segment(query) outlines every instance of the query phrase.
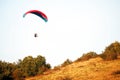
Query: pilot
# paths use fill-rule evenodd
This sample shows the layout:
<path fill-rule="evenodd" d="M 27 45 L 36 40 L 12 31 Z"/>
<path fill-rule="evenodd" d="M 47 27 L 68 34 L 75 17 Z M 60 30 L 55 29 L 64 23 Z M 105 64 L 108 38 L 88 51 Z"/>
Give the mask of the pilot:
<path fill-rule="evenodd" d="M 35 38 L 38 37 L 37 33 L 35 33 L 34 36 Z"/>

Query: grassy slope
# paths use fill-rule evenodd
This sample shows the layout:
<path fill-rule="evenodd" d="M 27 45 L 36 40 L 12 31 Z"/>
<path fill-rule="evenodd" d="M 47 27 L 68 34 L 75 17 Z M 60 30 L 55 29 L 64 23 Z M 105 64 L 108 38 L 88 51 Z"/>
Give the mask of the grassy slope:
<path fill-rule="evenodd" d="M 57 70 L 52 70 L 44 73 L 44 75 L 35 76 L 35 77 L 28 78 L 25 80 L 120 80 L 120 59 L 109 61 L 103 61 L 101 58 L 97 57 L 99 58 L 94 58 L 87 61 L 81 62 L 75 62 L 65 67 L 63 67 Z"/>

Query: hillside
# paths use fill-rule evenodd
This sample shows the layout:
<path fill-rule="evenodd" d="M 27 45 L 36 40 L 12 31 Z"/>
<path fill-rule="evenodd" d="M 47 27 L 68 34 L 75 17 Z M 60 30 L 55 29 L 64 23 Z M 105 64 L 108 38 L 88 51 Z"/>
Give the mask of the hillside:
<path fill-rule="evenodd" d="M 115 60 L 108 61 L 104 61 L 99 57 L 95 58 L 93 58 L 87 61 L 77 62 L 75 62 L 69 65 L 56 70 L 52 69 L 54 70 L 50 70 L 46 72 L 45 71 L 43 75 L 39 75 L 34 77 L 26 78 L 26 80 L 120 80 L 120 58 L 119 58 Z"/>

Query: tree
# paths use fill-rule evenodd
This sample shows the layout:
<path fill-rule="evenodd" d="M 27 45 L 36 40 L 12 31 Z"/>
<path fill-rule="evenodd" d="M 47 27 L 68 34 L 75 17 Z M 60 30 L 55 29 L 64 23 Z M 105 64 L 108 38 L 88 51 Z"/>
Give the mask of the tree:
<path fill-rule="evenodd" d="M 11 63 L 5 62 L 0 61 L 0 80 L 14 80 L 12 79 L 17 80 L 24 80 L 25 77 L 36 76 L 34 75 L 40 74 L 47 70 L 51 68 L 50 64 L 46 64 L 46 60 L 45 57 L 43 57 L 39 55 L 39 56 L 36 57 L 38 58 L 33 58 L 32 56 L 28 56 L 23 59 L 22 61 L 20 58 L 16 64 L 15 63 Z"/>
<path fill-rule="evenodd" d="M 34 76 L 38 74 L 40 74 L 47 70 L 48 69 L 52 68 L 51 67 L 49 63 L 49 65 L 45 63 L 47 62 L 46 61 L 45 57 L 44 57 L 40 55 L 39 55 L 35 58 L 34 58 L 31 56 L 26 57 L 22 60 L 19 60 L 18 64 L 19 63 L 18 67 L 21 71 L 22 72 L 24 77 Z"/>
<path fill-rule="evenodd" d="M 33 57 L 31 56 L 27 56 L 29 57 L 25 57 L 23 60 L 22 62 L 21 60 L 20 67 L 21 71 L 25 74 L 23 74 L 25 77 L 32 76 L 36 75 L 36 70 L 35 72 L 36 66 L 36 65 Z"/>
<path fill-rule="evenodd" d="M 50 64 L 46 64 L 46 60 L 45 57 L 43 57 L 39 55 L 38 55 L 36 59 L 35 57 L 36 68 L 37 74 L 41 74 L 47 70 L 51 68 Z"/>
<path fill-rule="evenodd" d="M 18 68 L 19 69 L 14 70 L 13 74 L 12 72 L 14 80 L 24 80 L 23 72 Z"/>
<path fill-rule="evenodd" d="M 13 79 L 12 72 L 16 69 L 16 65 L 14 64 L 3 61 L 4 62 L 0 61 L 0 80 L 12 80 Z"/>

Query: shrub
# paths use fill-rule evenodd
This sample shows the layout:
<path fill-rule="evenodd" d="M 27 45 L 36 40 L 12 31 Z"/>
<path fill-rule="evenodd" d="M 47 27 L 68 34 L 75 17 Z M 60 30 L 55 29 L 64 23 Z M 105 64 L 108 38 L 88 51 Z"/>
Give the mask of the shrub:
<path fill-rule="evenodd" d="M 117 54 L 115 53 L 108 52 L 106 53 L 100 54 L 100 57 L 105 60 L 113 60 L 117 59 Z"/>
<path fill-rule="evenodd" d="M 98 56 L 96 53 L 91 51 L 92 52 L 89 52 L 85 54 L 81 55 L 83 56 L 79 58 L 75 61 L 77 62 L 78 61 L 85 61 L 91 59 L 89 58 L 94 58 Z"/>
<path fill-rule="evenodd" d="M 120 70 L 119 70 L 112 72 L 112 75 L 115 75 L 120 74 Z"/>
<path fill-rule="evenodd" d="M 107 47 L 106 47 L 105 51 L 101 54 L 100 53 L 100 57 L 104 59 L 105 60 L 113 60 L 118 58 L 116 57 L 120 55 L 120 43 L 116 41 L 117 42 L 115 42 L 111 44 Z"/>
<path fill-rule="evenodd" d="M 72 63 L 72 61 L 68 59 L 66 61 L 65 60 L 63 64 L 60 65 L 63 67 Z"/>
<path fill-rule="evenodd" d="M 71 80 L 73 79 L 68 76 L 66 76 L 61 80 Z"/>
<path fill-rule="evenodd" d="M 61 65 L 60 67 L 60 65 L 56 66 L 55 65 L 54 70 L 60 70 Z"/>
<path fill-rule="evenodd" d="M 73 79 L 69 76 L 60 76 L 55 79 L 57 80 L 71 80 Z"/>

